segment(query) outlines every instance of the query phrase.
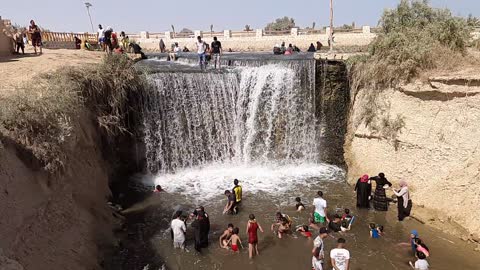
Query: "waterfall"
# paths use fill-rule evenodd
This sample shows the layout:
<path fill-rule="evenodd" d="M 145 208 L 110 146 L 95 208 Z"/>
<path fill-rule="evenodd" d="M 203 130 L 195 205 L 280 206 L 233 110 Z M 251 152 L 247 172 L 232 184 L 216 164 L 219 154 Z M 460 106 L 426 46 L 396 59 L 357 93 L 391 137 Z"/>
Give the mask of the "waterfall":
<path fill-rule="evenodd" d="M 315 60 L 278 61 L 274 64 L 266 62 L 247 63 L 249 61 L 238 61 L 232 65 L 238 66 L 224 71 L 198 72 L 160 72 L 149 76 L 155 88 L 154 94 L 144 97 L 143 119 L 147 166 L 151 172 L 169 172 L 200 165 L 218 162 L 262 163 L 320 162 L 319 129 L 320 121 L 316 115 L 315 68 Z"/>

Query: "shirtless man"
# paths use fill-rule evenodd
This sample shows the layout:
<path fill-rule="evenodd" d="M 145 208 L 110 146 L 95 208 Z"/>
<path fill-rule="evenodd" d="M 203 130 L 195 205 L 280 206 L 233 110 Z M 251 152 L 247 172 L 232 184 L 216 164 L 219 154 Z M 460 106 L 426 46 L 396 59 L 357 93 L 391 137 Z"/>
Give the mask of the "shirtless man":
<path fill-rule="evenodd" d="M 234 225 L 230 223 L 227 228 L 224 232 L 219 238 L 219 241 L 220 247 L 227 249 L 229 248 L 228 244 L 231 237 L 233 233 Z"/>

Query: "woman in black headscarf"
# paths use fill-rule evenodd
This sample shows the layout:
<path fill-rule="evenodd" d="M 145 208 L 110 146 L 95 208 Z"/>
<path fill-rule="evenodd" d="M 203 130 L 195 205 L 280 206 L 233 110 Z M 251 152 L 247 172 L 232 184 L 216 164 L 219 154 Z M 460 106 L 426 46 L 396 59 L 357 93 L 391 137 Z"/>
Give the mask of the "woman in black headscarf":
<path fill-rule="evenodd" d="M 201 211 L 197 211 L 197 215 L 195 220 L 191 225 L 194 230 L 195 249 L 199 252 L 201 251 L 201 248 L 206 248 L 208 245 L 208 235 L 210 227 L 210 225 L 209 218 L 205 215 L 204 211 L 200 210 Z"/>
<path fill-rule="evenodd" d="M 357 194 L 357 207 L 362 208 L 369 208 L 369 202 L 371 195 L 371 182 L 368 175 L 364 175 L 360 178 L 359 178 L 355 186 L 355 190 Z"/>
<path fill-rule="evenodd" d="M 372 180 L 376 182 L 376 189 L 375 189 L 373 201 L 374 209 L 378 211 L 388 211 L 388 203 L 385 190 L 385 185 L 389 185 L 387 186 L 390 187 L 393 185 L 386 179 L 384 173 L 379 173 L 378 176 L 371 177 L 370 180 Z"/>

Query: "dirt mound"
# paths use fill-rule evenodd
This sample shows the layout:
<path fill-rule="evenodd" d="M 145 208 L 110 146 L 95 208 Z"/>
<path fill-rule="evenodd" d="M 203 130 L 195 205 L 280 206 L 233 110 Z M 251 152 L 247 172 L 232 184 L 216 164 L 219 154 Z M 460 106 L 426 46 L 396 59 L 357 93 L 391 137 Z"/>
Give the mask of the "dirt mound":
<path fill-rule="evenodd" d="M 108 168 L 101 156 L 99 138 L 92 122 L 86 113 L 76 118 L 75 134 L 64 147 L 68 160 L 63 171 L 53 175 L 47 174 L 30 154 L 16 145 L 3 139 L 0 147 L 0 216 L 5 217 L 0 220 L 0 248 L 9 259 L 1 259 L 7 269 L 24 269 L 28 270 L 41 269 L 80 269 L 100 269 L 99 261 L 102 256 L 101 248 L 111 245 L 113 237 L 111 230 L 113 222 L 111 211 L 107 205 L 107 199 L 111 193 L 108 187 Z"/>

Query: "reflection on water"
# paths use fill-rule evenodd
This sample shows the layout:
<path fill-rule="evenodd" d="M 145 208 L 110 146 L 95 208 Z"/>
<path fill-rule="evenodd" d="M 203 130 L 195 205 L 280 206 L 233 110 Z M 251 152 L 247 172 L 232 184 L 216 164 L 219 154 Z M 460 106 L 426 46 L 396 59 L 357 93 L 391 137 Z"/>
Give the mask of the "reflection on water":
<path fill-rule="evenodd" d="M 323 190 L 328 203 L 329 215 L 344 208 L 350 208 L 357 217 L 351 231 L 343 235 L 334 232 L 325 242 L 327 254 L 335 246 L 336 240 L 340 236 L 345 238 L 352 257 L 351 262 L 351 269 L 409 269 L 408 260 L 414 260 L 409 254 L 410 248 L 399 246 L 398 243 L 407 242 L 410 229 L 418 229 L 421 237 L 430 248 L 432 256 L 429 261 L 433 269 L 477 269 L 480 262 L 480 256 L 472 251 L 472 247 L 459 240 L 427 227 L 413 220 L 407 220 L 401 223 L 396 220 L 396 205 L 390 205 L 390 211 L 386 213 L 356 209 L 353 189 L 341 181 L 329 181 L 333 175 L 325 174 L 317 176 L 299 176 L 283 174 L 282 180 L 267 179 L 274 186 L 283 186 L 275 192 L 270 192 L 271 188 L 261 189 L 255 186 L 256 181 L 240 179 L 244 189 L 244 198 L 240 214 L 235 216 L 222 215 L 222 210 L 226 200 L 221 194 L 225 186 L 218 187 L 218 183 L 210 184 L 210 189 L 218 189 L 217 195 L 209 194 L 206 200 L 198 200 L 207 189 L 199 189 L 200 193 L 190 193 L 178 188 L 176 181 L 185 176 L 180 174 L 178 179 L 168 178 L 162 184 L 172 192 L 154 195 L 147 200 L 148 208 L 145 225 L 155 231 L 151 239 L 145 240 L 151 243 L 155 252 L 165 263 L 167 269 L 227 269 L 231 270 L 258 269 L 266 270 L 271 269 L 279 270 L 286 269 L 310 269 L 312 241 L 296 234 L 280 240 L 269 230 L 275 214 L 279 210 L 290 215 L 294 221 L 294 226 L 306 223 L 314 195 L 317 190 Z M 211 219 L 210 247 L 199 254 L 193 250 L 193 237 L 191 228 L 187 227 L 187 247 L 191 252 L 185 252 L 173 249 L 168 231 L 169 217 L 175 210 L 180 209 L 191 211 L 199 201 L 204 205 Z M 249 213 L 254 213 L 265 230 L 263 234 L 259 232 L 259 247 L 260 255 L 252 260 L 248 260 L 248 249 L 241 250 L 240 254 L 234 254 L 218 247 L 218 238 L 229 222 L 240 228 L 240 233 L 244 246 L 248 246 L 245 230 Z M 382 239 L 370 239 L 368 225 L 371 222 L 384 225 L 386 234 Z M 302 213 L 297 213 L 294 208 L 296 196 L 300 196 L 308 209 Z M 234 186 L 226 177 L 224 185 Z M 184 181 L 194 184 L 193 178 Z M 213 176 L 205 173 L 206 179 Z M 327 262 L 326 269 L 332 269 Z"/>

